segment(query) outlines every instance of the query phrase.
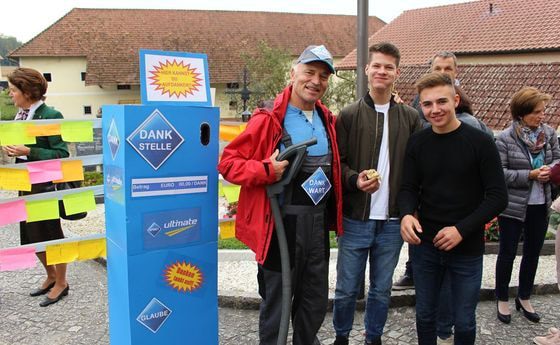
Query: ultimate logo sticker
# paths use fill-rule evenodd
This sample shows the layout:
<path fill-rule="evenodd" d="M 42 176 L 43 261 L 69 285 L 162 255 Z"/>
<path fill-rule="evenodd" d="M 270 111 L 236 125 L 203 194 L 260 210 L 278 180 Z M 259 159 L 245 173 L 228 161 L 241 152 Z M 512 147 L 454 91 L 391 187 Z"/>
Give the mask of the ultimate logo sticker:
<path fill-rule="evenodd" d="M 166 267 L 164 274 L 165 280 L 168 285 L 179 292 L 192 292 L 202 286 L 204 279 L 201 269 L 197 266 L 190 263 L 182 262 L 177 261 L 177 262 Z"/>

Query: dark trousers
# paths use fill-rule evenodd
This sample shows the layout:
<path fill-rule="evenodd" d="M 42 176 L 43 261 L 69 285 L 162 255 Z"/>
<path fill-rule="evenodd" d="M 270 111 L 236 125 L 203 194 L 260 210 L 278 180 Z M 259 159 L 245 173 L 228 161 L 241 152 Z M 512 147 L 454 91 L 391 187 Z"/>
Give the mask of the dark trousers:
<path fill-rule="evenodd" d="M 437 336 L 443 339 L 447 339 L 453 335 L 454 316 L 453 315 L 453 302 L 452 298 L 450 277 L 449 273 L 446 273 L 443 280 L 440 292 L 439 303 L 437 314 Z M 405 275 L 413 279 L 414 279 L 411 259 L 413 255 L 412 252 L 414 251 L 415 245 L 408 244 L 409 259 L 406 263 Z"/>
<path fill-rule="evenodd" d="M 476 307 L 478 302 L 482 275 L 482 255 L 476 256 L 465 256 L 452 254 L 439 250 L 431 245 L 421 244 L 414 248 L 412 260 L 415 274 L 416 306 L 416 323 L 419 345 L 436 345 L 437 341 L 436 328 L 436 318 L 440 296 L 440 291 L 445 275 L 449 275 L 451 296 L 454 302 L 453 311 L 455 326 L 454 345 L 474 345 L 476 334 Z"/>
<path fill-rule="evenodd" d="M 293 256 L 291 273 L 292 281 L 292 313 L 293 345 L 311 345 L 317 343 L 316 335 L 322 324 L 326 313 L 328 300 L 328 267 L 329 257 L 328 234 L 325 225 L 325 211 L 309 206 L 290 206 L 293 207 L 300 207 L 304 212 L 288 216 L 285 222 L 287 236 L 295 240 L 289 242 Z M 261 345 L 276 345 L 281 315 L 282 289 L 281 271 L 272 268 L 266 264 L 258 266 L 258 273 L 259 293 L 262 299 L 260 307 L 259 324 L 259 336 Z M 271 258 L 267 256 L 267 260 L 275 260 L 279 258 Z M 269 255 L 275 255 L 274 249 Z"/>
<path fill-rule="evenodd" d="M 500 232 L 499 240 L 500 244 L 496 265 L 496 286 L 495 291 L 497 299 L 501 301 L 508 301 L 508 290 L 511 278 L 513 263 L 516 256 L 520 236 L 522 232 L 524 236 L 523 247 L 523 253 L 520 266 L 518 297 L 524 300 L 529 299 L 531 294 L 538 265 L 540 252 L 542 248 L 548 224 L 548 216 L 547 207 L 544 203 L 543 205 L 528 205 L 524 222 L 516 219 L 505 217 L 498 217 Z"/>

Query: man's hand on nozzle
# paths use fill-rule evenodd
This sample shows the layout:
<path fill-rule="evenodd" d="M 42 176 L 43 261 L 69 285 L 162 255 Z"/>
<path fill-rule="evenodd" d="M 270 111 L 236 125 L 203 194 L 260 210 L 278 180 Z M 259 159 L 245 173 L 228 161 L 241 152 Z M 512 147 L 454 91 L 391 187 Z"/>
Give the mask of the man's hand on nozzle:
<path fill-rule="evenodd" d="M 401 223 L 401 235 L 404 241 L 410 244 L 417 245 L 421 243 L 420 239 L 415 232 L 422 233 L 422 229 L 420 224 L 416 218 L 412 215 L 407 215 L 402 218 Z"/>
<path fill-rule="evenodd" d="M 375 192 L 379 189 L 380 185 L 379 179 L 377 178 L 372 179 L 368 179 L 367 174 L 368 170 L 363 170 L 363 171 L 359 173 L 356 183 L 357 188 L 362 191 L 370 194 Z"/>
<path fill-rule="evenodd" d="M 281 179 L 283 174 L 289 163 L 287 160 L 279 161 L 276 160 L 279 154 L 279 150 L 277 148 L 269 158 L 274 171 L 276 177 L 276 181 L 278 181 Z"/>

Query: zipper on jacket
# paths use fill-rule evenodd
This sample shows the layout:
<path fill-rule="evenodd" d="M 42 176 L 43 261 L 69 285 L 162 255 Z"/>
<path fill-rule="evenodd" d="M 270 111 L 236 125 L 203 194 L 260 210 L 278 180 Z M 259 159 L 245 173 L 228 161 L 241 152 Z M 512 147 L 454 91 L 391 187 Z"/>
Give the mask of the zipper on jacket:
<path fill-rule="evenodd" d="M 375 136 L 373 151 L 371 155 L 371 162 L 368 168 L 373 167 L 374 159 L 373 153 L 374 154 L 375 154 L 377 145 L 378 125 L 378 115 L 379 117 L 377 110 L 374 108 L 376 116 L 375 117 L 375 126 L 376 138 Z M 366 200 L 363 213 L 362 220 L 363 221 L 367 221 L 366 214 L 368 207 L 368 197 L 371 203 L 371 196 L 369 193 L 365 193 L 366 195 Z M 371 210 L 371 206 L 370 204 L 370 208 Z"/>

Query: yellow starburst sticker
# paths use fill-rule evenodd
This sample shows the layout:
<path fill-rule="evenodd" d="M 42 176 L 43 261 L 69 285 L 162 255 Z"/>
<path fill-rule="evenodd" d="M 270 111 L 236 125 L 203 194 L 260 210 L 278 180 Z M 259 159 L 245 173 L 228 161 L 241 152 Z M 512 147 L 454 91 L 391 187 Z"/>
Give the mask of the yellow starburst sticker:
<path fill-rule="evenodd" d="M 177 262 L 166 267 L 164 274 L 165 279 L 168 285 L 180 292 L 191 292 L 201 287 L 203 280 L 203 274 L 199 267 L 190 263 L 182 262 L 177 261 Z"/>
<path fill-rule="evenodd" d="M 181 96 L 188 97 L 188 94 L 193 95 L 198 89 L 202 80 L 200 77 L 201 73 L 198 73 L 196 68 L 191 68 L 191 64 L 184 64 L 183 61 L 177 62 L 175 59 L 171 62 L 167 59 L 165 63 L 159 62 L 159 66 L 151 66 L 155 69 L 148 71 L 153 75 L 148 78 L 152 80 L 151 85 L 156 86 L 155 91 L 160 90 L 162 95 L 168 94 L 170 98 L 174 96 L 178 98 Z"/>

